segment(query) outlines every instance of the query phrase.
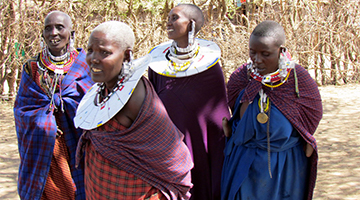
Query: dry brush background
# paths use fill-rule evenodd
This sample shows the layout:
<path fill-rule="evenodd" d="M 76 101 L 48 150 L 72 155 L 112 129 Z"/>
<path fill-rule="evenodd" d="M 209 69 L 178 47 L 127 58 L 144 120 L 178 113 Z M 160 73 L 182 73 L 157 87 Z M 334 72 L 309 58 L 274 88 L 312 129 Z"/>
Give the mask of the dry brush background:
<path fill-rule="evenodd" d="M 248 60 L 248 40 L 251 32 L 258 22 L 268 19 L 276 20 L 284 26 L 287 36 L 286 45 L 298 63 L 305 67 L 317 82 L 322 96 L 324 109 L 324 116 L 315 135 L 319 145 L 319 166 L 317 183 L 313 199 L 360 199 L 360 125 L 359 121 L 360 111 L 360 80 L 359 47 L 360 19 L 359 14 L 360 0 L 246 0 L 189 0 L 184 2 L 194 3 L 203 9 L 207 22 L 197 37 L 215 41 L 222 50 L 222 65 L 226 81 L 233 70 Z M 138 57 L 146 54 L 150 48 L 162 42 L 167 40 L 165 29 L 168 13 L 179 0 L 57 0 L 0 0 L 0 97 L 6 99 L 16 94 L 16 88 L 22 64 L 27 59 L 39 52 L 40 48 L 39 42 L 44 19 L 47 13 L 53 10 L 60 10 L 69 14 L 73 21 L 76 38 L 75 43 L 77 47 L 85 48 L 91 30 L 101 22 L 109 20 L 118 20 L 126 22 L 133 28 L 137 41 L 134 55 Z M 18 199 L 16 188 L 17 171 L 19 160 L 17 149 L 17 142 L 12 111 L 12 102 L 0 101 L 0 199 Z M 238 7 L 236 1 L 245 3 Z"/>
<path fill-rule="evenodd" d="M 359 51 L 360 45 L 359 35 L 360 29 L 359 8 L 360 0 L 219 0 L 186 0 L 180 2 L 187 2 L 194 3 L 201 7 L 206 17 L 206 23 L 198 37 L 215 41 L 222 50 L 222 63 L 226 81 L 231 72 L 247 60 L 248 56 L 248 39 L 251 32 L 258 23 L 267 19 L 276 20 L 284 26 L 287 36 L 286 45 L 296 60 L 310 72 L 319 85 L 357 83 L 360 79 Z M 165 27 L 168 13 L 180 0 L 74 0 L 1 0 L 0 5 L 0 95 L 4 95 L 5 89 L 12 97 L 16 91 L 16 84 L 19 80 L 19 72 L 24 61 L 39 52 L 40 48 L 39 42 L 44 19 L 47 13 L 53 10 L 60 10 L 69 14 L 72 18 L 76 35 L 76 47 L 85 48 L 91 30 L 101 22 L 109 20 L 119 20 L 128 23 L 134 30 L 136 37 L 136 42 L 135 56 L 145 55 L 150 48 L 166 40 Z M 10 88 L 4 88 L 6 81 Z M 245 2 L 239 7 L 239 2 Z"/>

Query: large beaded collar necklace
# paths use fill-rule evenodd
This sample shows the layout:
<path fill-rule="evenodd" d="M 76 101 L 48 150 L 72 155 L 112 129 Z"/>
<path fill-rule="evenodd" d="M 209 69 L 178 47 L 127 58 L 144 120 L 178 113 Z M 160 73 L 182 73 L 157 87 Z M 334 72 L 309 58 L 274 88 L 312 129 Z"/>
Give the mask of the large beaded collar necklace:
<path fill-rule="evenodd" d="M 161 44 L 150 50 L 149 54 L 151 55 L 153 59 L 149 66 L 153 71 L 161 75 L 169 77 L 186 77 L 200 73 L 210 68 L 216 64 L 220 60 L 221 51 L 218 45 L 211 41 L 196 38 L 194 44 L 185 48 L 181 48 L 177 47 L 176 43 L 172 40 Z M 178 55 L 177 52 L 181 52 L 183 54 Z"/>
<path fill-rule="evenodd" d="M 103 125 L 118 113 L 125 105 L 130 98 L 136 86 L 143 74 L 146 70 L 151 60 L 150 54 L 132 61 L 130 68 L 130 74 L 120 75 L 119 79 L 116 86 L 105 96 L 101 96 L 101 92 L 105 89 L 105 85 L 102 83 L 95 83 L 87 92 L 82 99 L 77 109 L 76 115 L 74 119 L 75 127 L 79 127 L 85 130 L 90 130 L 98 127 Z"/>

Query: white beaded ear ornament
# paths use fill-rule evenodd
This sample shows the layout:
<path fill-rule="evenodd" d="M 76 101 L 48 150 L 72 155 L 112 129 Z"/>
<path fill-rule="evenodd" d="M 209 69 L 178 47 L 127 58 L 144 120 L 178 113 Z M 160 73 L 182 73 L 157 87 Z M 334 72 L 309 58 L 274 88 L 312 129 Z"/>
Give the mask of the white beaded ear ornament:
<path fill-rule="evenodd" d="M 129 57 L 129 61 L 124 61 L 122 67 L 121 73 L 118 75 L 118 79 L 121 80 L 123 78 L 125 78 L 124 81 L 128 80 L 132 75 L 135 70 L 134 69 L 133 64 L 132 60 L 133 62 L 133 55 L 131 50 L 129 53 L 130 59 Z"/>
<path fill-rule="evenodd" d="M 42 36 L 40 36 L 40 46 L 42 50 L 45 49 L 46 46 L 44 40 Z"/>
<path fill-rule="evenodd" d="M 194 43 L 195 33 L 195 21 L 193 20 L 191 20 L 191 31 L 188 32 L 188 45 L 190 46 Z"/>
<path fill-rule="evenodd" d="M 74 45 L 75 41 L 75 32 L 71 32 L 73 33 L 71 35 L 73 36 L 70 36 L 69 46 L 69 50 L 72 51 L 76 50 L 75 49 Z"/>

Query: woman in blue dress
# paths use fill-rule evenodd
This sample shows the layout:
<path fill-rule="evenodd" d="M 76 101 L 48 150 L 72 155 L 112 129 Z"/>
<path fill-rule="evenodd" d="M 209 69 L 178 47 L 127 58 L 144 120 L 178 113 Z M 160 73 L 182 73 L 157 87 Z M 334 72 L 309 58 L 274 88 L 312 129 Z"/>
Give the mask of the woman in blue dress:
<path fill-rule="evenodd" d="M 225 117 L 223 122 L 227 140 L 225 151 L 225 157 L 222 174 L 222 182 L 221 191 L 223 200 L 244 199 L 289 199 L 293 200 L 312 199 L 313 190 L 315 185 L 317 160 L 317 150 L 316 141 L 313 135 L 322 116 L 322 106 L 319 91 L 315 82 L 304 68 L 294 63 L 284 46 L 285 40 L 285 32 L 281 25 L 273 21 L 263 21 L 255 28 L 250 37 L 249 46 L 250 60 L 231 74 L 227 87 L 229 104 L 234 116 L 228 122 Z"/>

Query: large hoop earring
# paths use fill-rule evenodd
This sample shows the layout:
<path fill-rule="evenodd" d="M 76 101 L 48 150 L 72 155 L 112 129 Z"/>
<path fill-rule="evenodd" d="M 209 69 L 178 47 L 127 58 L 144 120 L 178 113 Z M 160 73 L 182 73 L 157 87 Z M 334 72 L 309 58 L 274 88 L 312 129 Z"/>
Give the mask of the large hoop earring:
<path fill-rule="evenodd" d="M 191 20 L 191 31 L 188 32 L 188 46 L 192 46 L 194 44 L 195 34 L 195 21 L 193 20 Z"/>

